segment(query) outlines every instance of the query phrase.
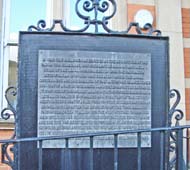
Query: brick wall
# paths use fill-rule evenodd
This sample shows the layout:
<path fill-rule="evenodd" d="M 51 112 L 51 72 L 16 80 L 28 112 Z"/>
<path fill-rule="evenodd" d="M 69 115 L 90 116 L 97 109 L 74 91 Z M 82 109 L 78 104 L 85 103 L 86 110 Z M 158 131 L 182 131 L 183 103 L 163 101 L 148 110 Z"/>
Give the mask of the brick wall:
<path fill-rule="evenodd" d="M 190 88 L 186 88 L 185 92 L 186 104 L 186 119 L 189 120 L 190 120 Z"/>
<path fill-rule="evenodd" d="M 183 33 L 183 37 L 188 39 L 189 37 L 190 39 L 190 8 L 182 8 L 182 19 Z M 185 72 L 185 76 L 186 80 L 190 81 L 190 48 L 184 48 L 184 62 Z M 190 120 L 190 88 L 188 87 L 187 86 L 185 91 L 186 105 L 186 116 L 187 120 Z"/>
<path fill-rule="evenodd" d="M 137 12 L 142 9 L 148 10 L 150 13 L 151 11 L 151 13 L 154 18 L 153 27 L 157 26 L 156 25 L 156 19 L 155 10 L 155 6 L 145 5 L 129 4 L 128 4 L 127 8 L 129 9 L 127 9 L 128 23 L 133 22 L 134 22 L 134 17 Z M 136 32 L 134 27 L 130 32 L 131 34 L 135 34 Z"/>
<path fill-rule="evenodd" d="M 184 68 L 185 72 L 185 78 L 190 78 L 190 48 L 184 48 L 184 64 L 185 70 Z"/>
<path fill-rule="evenodd" d="M 182 8 L 182 21 L 183 33 L 183 37 L 186 38 L 190 38 L 190 8 Z"/>

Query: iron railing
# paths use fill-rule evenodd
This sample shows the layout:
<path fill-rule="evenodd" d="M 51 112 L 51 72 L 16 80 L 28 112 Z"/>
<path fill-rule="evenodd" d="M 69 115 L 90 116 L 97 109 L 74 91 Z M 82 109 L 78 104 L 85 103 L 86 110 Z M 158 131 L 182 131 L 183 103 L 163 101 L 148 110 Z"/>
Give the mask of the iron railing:
<path fill-rule="evenodd" d="M 2 153 L 1 162 L 10 162 L 11 158 L 9 153 L 10 151 L 7 146 L 12 145 L 23 143 L 38 142 L 37 151 L 38 149 L 38 170 L 43 170 L 43 152 L 44 150 L 43 145 L 45 141 L 64 140 L 65 147 L 64 147 L 67 152 L 70 148 L 69 143 L 71 139 L 87 138 L 89 141 L 89 146 L 88 148 L 90 161 L 88 170 L 93 170 L 95 162 L 94 158 L 94 138 L 102 136 L 113 136 L 113 144 L 114 142 L 113 151 L 114 158 L 113 162 L 109 162 L 113 165 L 113 170 L 119 170 L 119 164 L 118 160 L 119 150 L 118 143 L 120 134 L 121 135 L 136 134 L 137 145 L 136 148 L 138 153 L 136 158 L 137 170 L 142 170 L 142 150 L 144 149 L 142 146 L 142 134 L 148 132 L 152 134 L 155 133 L 160 133 L 160 151 L 159 155 L 157 155 L 160 159 L 160 170 L 188 170 L 188 165 L 185 165 L 186 159 L 183 152 L 187 151 L 187 147 L 189 144 L 189 137 L 185 135 L 190 130 L 190 126 L 180 126 L 176 127 L 168 127 L 156 128 L 141 130 L 131 130 L 115 131 L 96 133 L 77 134 L 61 136 L 41 137 L 37 137 L 17 139 L 0 140 L 0 144 L 2 144 Z M 176 142 L 176 146 L 175 150 L 176 154 L 176 160 L 172 166 L 169 162 L 165 163 L 166 155 L 165 149 L 166 150 L 168 146 L 166 140 L 171 133 L 175 136 Z M 13 158 L 11 164 L 12 166 L 12 170 L 16 170 L 13 168 L 16 167 L 16 163 Z M 126 168 L 131 165 L 126 165 Z M 167 152 L 169 158 L 169 152 Z"/>
<path fill-rule="evenodd" d="M 101 136 L 114 136 L 114 145 L 113 150 L 114 158 L 113 167 L 114 165 L 114 170 L 118 170 L 118 138 L 120 135 L 135 134 L 137 135 L 137 141 L 138 141 L 136 146 L 138 155 L 137 160 L 138 170 L 142 170 L 142 152 L 143 148 L 141 145 L 141 140 L 142 134 L 148 132 L 152 134 L 159 133 L 160 139 L 160 170 L 184 170 L 184 160 L 189 160 L 184 157 L 183 151 L 189 152 L 190 141 L 188 135 L 190 126 L 180 126 L 180 120 L 182 120 L 184 116 L 183 111 L 177 108 L 181 98 L 179 91 L 173 88 L 170 92 L 171 105 L 170 110 L 168 114 L 168 127 L 157 128 L 142 130 L 134 130 L 114 131 L 97 133 L 89 134 L 77 134 L 65 136 L 47 137 L 38 137 L 26 138 L 20 139 L 16 138 L 16 129 L 11 139 L 4 140 L 0 140 L 1 145 L 1 162 L 10 166 L 13 170 L 17 170 L 18 158 L 18 154 L 16 144 L 28 142 L 39 142 L 39 148 L 37 148 L 39 153 L 39 166 L 38 164 L 39 170 L 43 169 L 42 160 L 43 149 L 42 147 L 44 142 L 49 140 L 65 140 L 65 148 L 69 150 L 69 142 L 71 139 L 82 138 L 88 138 L 90 142 L 89 143 L 89 156 L 91 160 L 90 166 L 89 170 L 93 170 L 93 152 L 95 148 L 94 145 L 94 138 Z M 4 120 L 8 120 L 11 116 L 11 113 L 16 119 L 16 110 L 11 103 L 9 99 L 12 97 L 17 95 L 17 89 L 14 87 L 9 87 L 5 93 L 5 97 L 8 103 L 8 107 L 2 110 L 1 116 Z M 188 164 L 186 164 L 186 170 L 188 170 Z M 187 148 L 182 148 L 185 146 Z M 163 162 L 167 162 L 166 164 Z M 17 120 L 14 121 L 17 122 Z M 154 143 L 151 144 L 154 145 Z"/>

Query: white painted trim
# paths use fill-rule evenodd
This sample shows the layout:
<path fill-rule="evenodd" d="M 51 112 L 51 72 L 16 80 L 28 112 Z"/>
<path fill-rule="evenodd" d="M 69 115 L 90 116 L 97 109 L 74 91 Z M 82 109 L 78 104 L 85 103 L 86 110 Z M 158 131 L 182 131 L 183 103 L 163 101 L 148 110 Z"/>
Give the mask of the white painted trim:
<path fill-rule="evenodd" d="M 190 8 L 190 0 L 182 0 L 182 8 Z"/>
<path fill-rule="evenodd" d="M 183 40 L 184 48 L 190 48 L 190 38 L 184 38 Z"/>
<path fill-rule="evenodd" d="M 64 0 L 54 0 L 53 3 L 53 19 L 63 19 L 63 15 L 64 13 L 63 8 Z"/>
<path fill-rule="evenodd" d="M 128 0 L 128 2 L 127 0 L 128 4 L 132 4 L 143 5 L 147 5 L 154 6 L 155 4 L 155 0 Z"/>
<path fill-rule="evenodd" d="M 190 78 L 185 78 L 185 86 L 186 88 L 190 88 Z"/>
<path fill-rule="evenodd" d="M 65 23 L 64 23 L 69 29 L 71 26 L 71 22 L 69 21 L 71 21 L 70 17 L 71 13 L 71 11 L 70 7 L 71 9 L 70 0 L 63 0 L 63 16 L 64 18 L 63 19 Z"/>
<path fill-rule="evenodd" d="M 186 125 L 190 125 L 190 120 L 187 120 L 186 123 Z"/>
<path fill-rule="evenodd" d="M 124 31 L 126 30 L 128 26 L 127 19 L 127 1 L 125 0 L 116 0 L 117 6 L 117 11 L 115 15 L 110 21 L 110 28 L 112 28 L 114 30 L 120 31 Z"/>
<path fill-rule="evenodd" d="M 3 108 L 3 65 L 4 61 L 3 60 L 3 40 L 2 36 L 3 37 L 4 28 L 3 24 L 4 26 L 3 22 L 4 14 L 4 9 L 3 11 L 4 7 L 3 8 L 4 4 L 3 6 L 4 1 L 6 0 L 0 2 L 3 3 L 1 4 L 2 10 L 2 18 L 1 17 L 0 19 L 2 19 L 1 25 L 1 30 L 0 34 L 1 34 L 0 51 L 0 75 L 1 79 L 0 84 L 0 110 L 4 109 Z"/>
<path fill-rule="evenodd" d="M 5 90 L 7 89 L 8 85 L 8 78 L 9 62 L 9 58 L 6 54 L 8 53 L 7 45 L 7 41 L 9 38 L 9 30 L 10 12 L 10 0 L 3 0 L 2 20 L 2 26 L 1 24 L 2 29 L 1 36 L 0 56 L 0 75 L 1 79 L 0 84 L 0 108 L 1 110 L 8 105 L 4 97 Z"/>
<path fill-rule="evenodd" d="M 179 33 L 182 34 L 182 22 L 181 5 L 181 0 L 155 0 L 156 4 L 156 18 L 157 24 L 156 22 L 157 28 L 163 32 L 175 33 Z"/>
<path fill-rule="evenodd" d="M 184 112 L 184 119 L 180 122 L 183 124 L 187 123 L 186 122 L 185 117 L 185 112 L 186 108 L 185 103 L 185 93 L 184 66 L 183 41 L 181 15 L 181 0 L 155 0 L 157 17 L 156 19 L 157 23 L 157 29 L 161 30 L 163 36 L 169 36 L 170 38 L 169 44 L 170 44 L 169 50 L 170 56 L 170 87 L 179 90 L 179 91 L 181 95 L 181 100 L 179 104 L 179 108 Z"/>
<path fill-rule="evenodd" d="M 48 27 L 52 24 L 53 16 L 53 0 L 47 0 L 46 3 L 46 19 L 47 27 Z"/>

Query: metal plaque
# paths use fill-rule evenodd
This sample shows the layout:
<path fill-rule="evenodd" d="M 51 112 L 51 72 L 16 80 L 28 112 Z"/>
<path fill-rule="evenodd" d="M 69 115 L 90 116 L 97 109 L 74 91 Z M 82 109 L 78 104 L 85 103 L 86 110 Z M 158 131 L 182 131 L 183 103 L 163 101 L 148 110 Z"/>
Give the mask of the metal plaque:
<path fill-rule="evenodd" d="M 96 52 L 98 51 L 71 51 L 39 50 L 38 77 L 38 136 L 60 136 L 74 134 L 88 133 L 118 130 L 146 129 L 151 127 L 151 55 L 144 53 Z M 137 147 L 137 138 L 135 134 L 120 138 L 119 143 L 119 147 Z M 104 147 L 114 147 L 113 139 L 105 138 L 95 139 L 94 143 L 95 147 L 103 148 Z M 70 147 L 89 147 L 88 140 L 75 140 L 70 143 Z M 63 141 L 47 141 L 44 147 L 54 148 L 63 147 Z M 142 139 L 142 147 L 151 147 L 151 139 L 150 134 L 143 134 Z"/>
<path fill-rule="evenodd" d="M 168 119 L 167 115 L 169 108 L 169 70 L 168 37 L 110 34 L 59 33 L 47 32 L 20 32 L 19 53 L 17 112 L 16 118 L 17 122 L 16 133 L 18 139 L 23 138 L 50 136 L 85 133 L 91 133 L 103 131 L 109 132 L 111 130 L 117 131 L 129 129 L 141 129 L 163 127 L 167 126 Z M 16 159 L 20 160 L 18 163 L 18 170 L 31 170 L 38 169 L 39 159 L 39 154 L 42 153 L 43 169 L 48 170 L 88 170 L 90 166 L 90 139 L 81 138 L 79 139 L 69 139 L 67 144 L 65 141 L 43 141 L 43 148 L 41 152 L 37 141 L 29 142 L 22 142 L 18 144 L 16 150 Z M 114 162 L 114 135 L 101 137 L 93 137 L 93 148 L 93 170 L 114 170 L 113 165 L 109 162 Z M 142 170 L 160 170 L 161 150 L 160 133 L 154 133 L 150 134 L 142 133 L 142 145 L 141 154 Z M 133 135 L 118 135 L 118 164 L 120 170 L 132 170 L 137 169 L 137 134 Z"/>

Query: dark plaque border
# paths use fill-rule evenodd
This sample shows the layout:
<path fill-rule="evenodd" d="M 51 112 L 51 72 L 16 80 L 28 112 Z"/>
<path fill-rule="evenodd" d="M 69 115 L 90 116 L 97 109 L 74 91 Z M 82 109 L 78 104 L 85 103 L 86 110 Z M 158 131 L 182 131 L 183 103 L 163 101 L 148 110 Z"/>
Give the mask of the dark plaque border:
<path fill-rule="evenodd" d="M 38 50 L 71 50 L 106 51 L 137 53 L 151 53 L 151 66 L 152 94 L 151 98 L 152 102 L 152 128 L 159 127 L 163 127 L 167 126 L 167 114 L 169 110 L 169 48 L 168 37 L 142 36 L 136 35 L 90 34 L 79 33 L 75 34 L 66 33 L 24 32 L 20 32 L 19 48 L 18 101 L 17 111 L 18 113 L 17 118 L 18 122 L 17 127 L 17 138 L 33 137 L 37 137 L 37 116 L 38 70 Z M 43 168 L 47 170 L 68 170 L 67 167 L 71 170 L 80 170 L 89 169 L 89 158 L 87 149 L 70 150 L 69 157 L 65 157 L 64 149 L 44 149 L 43 154 Z M 18 145 L 18 155 L 19 159 L 18 170 L 22 169 L 33 170 L 37 169 L 38 163 L 38 156 L 37 143 L 33 142 L 28 143 L 23 143 Z M 159 157 L 160 151 L 160 135 L 156 133 L 152 135 L 152 148 L 142 149 L 142 169 L 151 170 L 156 170 L 160 169 L 159 165 L 160 161 Z M 94 170 L 113 170 L 113 165 L 109 162 L 113 162 L 113 149 L 94 149 Z M 137 153 L 136 149 L 119 149 L 119 170 L 132 170 L 137 169 Z"/>

